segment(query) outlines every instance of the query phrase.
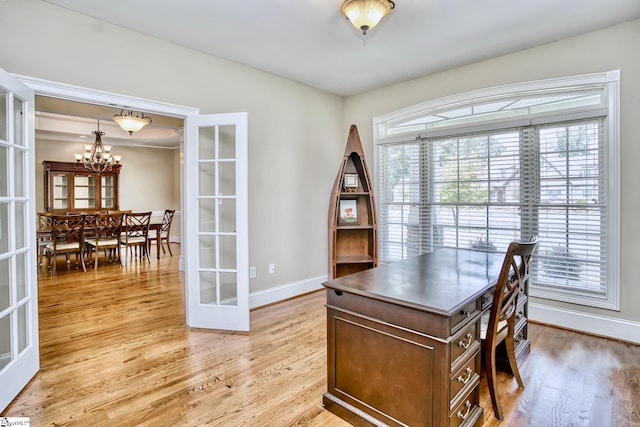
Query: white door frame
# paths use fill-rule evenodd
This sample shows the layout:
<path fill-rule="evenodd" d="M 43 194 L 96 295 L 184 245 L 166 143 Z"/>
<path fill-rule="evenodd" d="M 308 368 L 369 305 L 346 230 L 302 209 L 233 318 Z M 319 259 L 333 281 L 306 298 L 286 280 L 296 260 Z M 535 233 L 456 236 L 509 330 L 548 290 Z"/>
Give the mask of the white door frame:
<path fill-rule="evenodd" d="M 204 116 L 200 116 L 198 108 L 183 106 L 125 95 L 94 89 L 50 81 L 21 75 L 12 74 L 19 80 L 34 90 L 35 94 L 44 96 L 117 108 L 125 108 L 181 118 L 185 119 L 185 128 L 187 118 L 195 120 L 206 120 Z M 185 198 L 186 190 L 184 164 L 181 164 L 180 177 L 181 199 L 181 211 L 186 214 L 186 203 Z M 188 136 L 186 131 L 183 136 L 183 142 L 180 148 L 182 159 L 185 154 L 184 144 L 192 145 L 197 144 L 198 136 L 196 132 Z M 248 282 L 248 268 L 244 266 L 249 262 L 246 256 L 238 263 L 242 267 L 239 274 L 246 274 Z M 247 317 L 246 327 L 248 331 L 248 283 L 241 289 L 247 294 L 245 299 L 247 304 Z M 181 236 L 187 236 L 186 221 L 181 221 Z M 185 255 L 182 251 L 180 258 L 180 269 L 185 271 Z M 186 279 L 185 292 L 188 293 L 189 283 Z M 200 327 L 213 327 L 210 325 L 200 325 Z M 246 131 L 246 117 L 245 119 L 245 133 Z M 246 159 L 246 152 L 242 155 Z M 248 256 L 248 249 L 245 250 Z"/>
<path fill-rule="evenodd" d="M 35 91 L 35 95 L 49 96 L 55 98 L 111 107 L 118 109 L 124 108 L 186 119 L 187 116 L 199 116 L 199 109 L 191 107 L 178 105 L 130 96 L 89 88 L 61 83 L 46 80 L 17 74 L 12 75 Z M 183 167 L 181 163 L 180 178 L 181 197 L 180 204 L 180 209 L 184 214 L 184 174 Z M 179 261 L 179 270 L 184 271 L 184 254 L 181 253 Z M 185 236 L 184 227 L 184 219 L 181 223 L 181 236 Z M 181 157 L 185 156 L 183 143 L 181 143 L 180 150 Z"/>

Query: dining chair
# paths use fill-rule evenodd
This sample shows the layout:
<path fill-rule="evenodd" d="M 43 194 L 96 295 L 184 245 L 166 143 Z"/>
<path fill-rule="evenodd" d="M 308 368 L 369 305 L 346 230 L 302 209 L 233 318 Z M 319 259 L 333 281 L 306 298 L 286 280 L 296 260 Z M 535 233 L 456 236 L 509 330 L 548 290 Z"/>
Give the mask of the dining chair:
<path fill-rule="evenodd" d="M 160 238 L 160 245 L 164 255 L 165 251 L 163 243 L 166 243 L 169 252 L 172 257 L 172 254 L 169 242 L 169 238 L 172 221 L 176 210 L 171 210 L 167 209 L 164 213 L 163 218 L 161 229 L 160 231 L 150 231 L 149 238 L 149 246 L 153 242 Z"/>
<path fill-rule="evenodd" d="M 38 221 L 36 235 L 37 240 L 38 260 L 38 266 L 42 266 L 42 262 L 44 257 L 45 247 L 48 244 L 52 242 L 52 214 L 48 212 L 38 212 L 37 217 Z"/>
<path fill-rule="evenodd" d="M 120 239 L 121 245 L 124 245 L 125 252 L 128 248 L 130 254 L 133 254 L 133 249 L 135 249 L 137 255 L 139 249 L 140 253 L 139 254 L 140 260 L 145 253 L 147 258 L 150 263 L 150 259 L 148 245 L 149 226 L 152 212 L 133 212 L 124 214 L 124 220 L 122 233 Z"/>
<path fill-rule="evenodd" d="M 483 315 L 481 331 L 481 341 L 487 380 L 495 417 L 502 421 L 503 415 L 497 391 L 496 364 L 496 347 L 504 340 L 508 359 L 511 370 L 520 388 L 525 388 L 517 365 L 514 336 L 515 332 L 518 297 L 520 290 L 528 286 L 530 260 L 538 242 L 537 236 L 533 236 L 529 242 L 511 242 L 506 253 L 494 292 L 492 305 L 488 314 Z"/>
<path fill-rule="evenodd" d="M 90 261 L 92 254 L 95 251 L 94 269 L 98 269 L 99 251 L 104 249 L 106 257 L 106 251 L 108 248 L 111 254 L 115 249 L 115 260 L 120 261 L 120 241 L 123 219 L 123 214 L 98 214 L 92 217 L 92 223 L 87 226 L 93 229 L 93 236 L 85 239 L 85 247 Z"/>
<path fill-rule="evenodd" d="M 51 215 L 51 241 L 43 247 L 47 256 L 48 265 L 51 266 L 51 274 L 55 276 L 56 272 L 57 256 L 64 253 L 67 257 L 67 263 L 70 263 L 69 255 L 74 253 L 79 256 L 83 271 L 86 271 L 83 254 L 84 248 L 84 237 L 85 215 Z"/>

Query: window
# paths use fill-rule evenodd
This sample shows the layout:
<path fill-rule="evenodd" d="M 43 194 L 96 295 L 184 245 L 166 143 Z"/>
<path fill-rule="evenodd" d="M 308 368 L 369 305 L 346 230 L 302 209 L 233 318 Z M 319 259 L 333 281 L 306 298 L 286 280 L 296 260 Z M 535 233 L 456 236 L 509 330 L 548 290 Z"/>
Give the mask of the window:
<path fill-rule="evenodd" d="M 393 113 L 376 120 L 376 143 L 375 170 L 379 215 L 380 263 L 391 262 L 444 247 L 457 247 L 485 251 L 506 251 L 509 242 L 538 234 L 540 241 L 532 270 L 533 277 L 530 293 L 534 296 L 611 309 L 619 309 L 618 222 L 618 73 L 608 73 L 489 89 L 482 92 L 458 96 L 415 107 L 415 111 Z"/>

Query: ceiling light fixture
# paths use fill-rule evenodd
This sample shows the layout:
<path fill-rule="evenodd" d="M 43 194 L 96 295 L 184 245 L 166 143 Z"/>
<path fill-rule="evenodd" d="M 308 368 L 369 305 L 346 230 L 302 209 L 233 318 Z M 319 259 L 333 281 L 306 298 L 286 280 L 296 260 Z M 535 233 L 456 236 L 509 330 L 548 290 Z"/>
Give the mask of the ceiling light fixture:
<path fill-rule="evenodd" d="M 345 0 L 341 7 L 342 14 L 357 28 L 361 30 L 365 36 L 367 31 L 374 28 L 395 6 L 394 1 L 388 0 Z"/>
<path fill-rule="evenodd" d="M 101 138 L 105 133 L 99 130 L 99 119 L 98 121 L 98 130 L 91 133 L 96 136 L 93 145 L 87 144 L 85 146 L 85 152 L 82 154 L 74 154 L 77 165 L 82 165 L 86 168 L 91 170 L 97 173 L 101 173 L 108 170 L 112 170 L 113 165 L 119 165 L 123 156 L 111 154 L 111 146 L 103 145 Z"/>
<path fill-rule="evenodd" d="M 140 115 L 134 115 L 134 112 L 130 109 L 126 114 L 124 109 L 118 114 L 114 115 L 113 120 L 118 123 L 123 130 L 127 131 L 131 136 L 133 132 L 136 132 L 152 122 L 151 118 L 146 116 L 141 111 Z"/>

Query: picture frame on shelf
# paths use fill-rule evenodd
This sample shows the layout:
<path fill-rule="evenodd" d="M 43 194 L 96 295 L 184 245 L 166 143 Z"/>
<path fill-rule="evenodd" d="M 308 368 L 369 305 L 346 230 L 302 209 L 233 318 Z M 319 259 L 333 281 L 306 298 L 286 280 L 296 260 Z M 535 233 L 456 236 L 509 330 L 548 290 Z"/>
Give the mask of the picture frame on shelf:
<path fill-rule="evenodd" d="M 359 225 L 358 207 L 357 200 L 353 199 L 341 199 L 339 203 L 339 210 L 338 225 Z"/>
<path fill-rule="evenodd" d="M 344 190 L 348 192 L 355 192 L 358 190 L 359 186 L 359 181 L 358 176 L 357 174 L 345 173 L 344 175 L 343 186 Z"/>

